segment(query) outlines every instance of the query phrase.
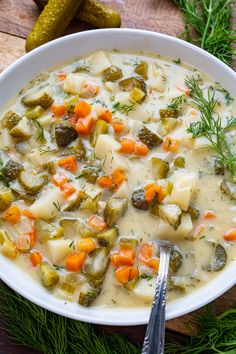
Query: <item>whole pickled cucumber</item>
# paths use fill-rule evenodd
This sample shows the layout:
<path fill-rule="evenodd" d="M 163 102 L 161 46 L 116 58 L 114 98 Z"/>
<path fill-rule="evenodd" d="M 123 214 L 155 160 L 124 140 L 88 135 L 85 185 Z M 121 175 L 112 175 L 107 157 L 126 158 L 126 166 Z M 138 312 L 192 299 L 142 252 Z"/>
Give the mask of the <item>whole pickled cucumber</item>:
<path fill-rule="evenodd" d="M 75 16 L 76 19 L 80 20 L 89 24 L 93 27 L 98 28 L 113 28 L 120 27 L 121 23 L 121 19 L 119 14 L 115 11 L 109 7 L 95 0 L 84 0 L 78 11 Z M 37 5 L 38 5 L 39 9 L 43 9 L 43 7 L 47 4 L 48 0 L 34 0 Z"/>
<path fill-rule="evenodd" d="M 47 5 L 44 8 L 33 28 L 33 29 L 27 38 L 25 48 L 27 52 L 43 44 L 61 36 L 75 15 L 77 11 L 83 0 L 49 0 Z"/>

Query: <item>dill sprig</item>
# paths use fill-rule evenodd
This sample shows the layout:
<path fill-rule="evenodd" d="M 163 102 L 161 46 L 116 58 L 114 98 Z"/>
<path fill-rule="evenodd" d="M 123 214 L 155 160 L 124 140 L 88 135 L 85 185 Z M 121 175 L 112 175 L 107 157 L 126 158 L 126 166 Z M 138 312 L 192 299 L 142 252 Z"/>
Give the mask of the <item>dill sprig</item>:
<path fill-rule="evenodd" d="M 215 92 L 212 88 L 208 88 L 206 97 L 205 97 L 197 79 L 193 77 L 187 77 L 185 81 L 186 86 L 190 89 L 190 94 L 193 102 L 200 111 L 200 120 L 189 125 L 188 132 L 192 134 L 194 138 L 200 137 L 201 136 L 207 138 L 213 148 L 217 154 L 217 158 L 220 163 L 225 166 L 229 173 L 231 178 L 232 182 L 236 183 L 236 156 L 232 150 L 227 140 L 226 133 L 230 128 L 236 127 L 236 116 L 228 119 L 224 125 L 219 115 L 215 114 L 215 107 L 218 102 L 215 96 Z"/>
<path fill-rule="evenodd" d="M 191 337 L 189 345 L 182 345 L 177 343 L 171 344 L 166 345 L 165 350 L 165 354 L 212 354 L 216 353 L 227 354 L 236 354 L 236 307 L 224 312 L 224 313 L 219 316 L 215 316 L 212 311 L 210 307 L 206 307 L 206 308 L 202 315 L 197 319 L 198 325 L 198 331 L 197 335 Z"/>
<path fill-rule="evenodd" d="M 236 41 L 236 29 L 231 27 L 232 15 L 232 4 L 234 4 L 234 0 L 173 0 L 178 7 L 182 10 L 185 24 L 184 39 L 198 45 L 209 52 L 214 55 L 228 65 L 230 65 L 235 54 L 234 45 Z M 192 30 L 196 31 L 197 37 L 193 39 Z"/>
<path fill-rule="evenodd" d="M 37 306 L 13 291 L 2 282 L 0 284 L 0 305 L 1 329 L 5 329 L 13 341 L 27 346 L 40 351 L 44 354 L 89 354 L 93 353 L 100 354 L 140 354 L 140 349 L 132 344 L 124 338 L 118 335 L 106 335 L 103 333 L 96 333 L 92 325 L 69 319 L 55 314 Z"/>
<path fill-rule="evenodd" d="M 35 125 L 39 132 L 38 136 L 36 137 L 36 141 L 41 141 L 41 142 L 45 141 L 45 138 L 44 129 L 41 123 L 36 119 L 32 119 L 33 124 Z"/>
<path fill-rule="evenodd" d="M 172 99 L 170 105 L 169 103 L 168 108 L 173 109 L 178 109 L 180 105 L 181 105 L 186 102 L 186 95 L 184 94 L 179 96 L 178 96 Z"/>
<path fill-rule="evenodd" d="M 134 104 L 131 100 L 130 103 L 131 104 L 123 104 L 119 102 L 115 102 L 112 107 L 112 113 L 116 113 L 114 112 L 118 111 L 127 115 L 130 111 L 135 110 L 135 102 Z"/>

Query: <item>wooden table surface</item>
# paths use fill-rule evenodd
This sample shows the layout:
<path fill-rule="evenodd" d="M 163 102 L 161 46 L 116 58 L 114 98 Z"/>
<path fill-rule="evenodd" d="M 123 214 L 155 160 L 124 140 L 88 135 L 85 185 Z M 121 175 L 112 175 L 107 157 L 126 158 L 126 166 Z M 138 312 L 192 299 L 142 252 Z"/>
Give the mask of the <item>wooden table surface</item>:
<path fill-rule="evenodd" d="M 122 27 L 137 28 L 151 30 L 175 36 L 179 35 L 183 29 L 183 25 L 180 13 L 171 0 L 115 0 L 106 0 L 104 2 L 119 11 L 122 17 Z M 24 47 L 25 43 L 25 39 L 32 27 L 39 13 L 36 6 L 32 0 L 0 0 L 0 53 L 1 57 L 0 64 L 0 72 L 10 64 L 25 53 Z M 174 339 L 184 341 L 190 327 L 195 325 L 194 317 L 199 311 L 195 312 L 167 322 L 166 326 L 167 330 L 167 340 Z M 119 333 L 124 334 L 131 339 L 135 341 L 142 342 L 145 330 L 145 326 L 129 327 L 122 327 L 98 326 L 98 328 L 110 333 Z M 3 331 L 0 331 L 0 354 L 18 354 L 35 353 L 30 349 L 19 346 L 12 345 L 6 337 Z M 214 302 L 214 306 L 218 312 L 222 311 L 230 307 L 236 300 L 236 286 Z M 66 32 L 69 33 L 91 29 L 85 24 L 74 21 L 70 26 Z M 234 5 L 234 20 L 236 17 L 236 5 Z M 97 354 L 95 352 L 90 354 Z"/>

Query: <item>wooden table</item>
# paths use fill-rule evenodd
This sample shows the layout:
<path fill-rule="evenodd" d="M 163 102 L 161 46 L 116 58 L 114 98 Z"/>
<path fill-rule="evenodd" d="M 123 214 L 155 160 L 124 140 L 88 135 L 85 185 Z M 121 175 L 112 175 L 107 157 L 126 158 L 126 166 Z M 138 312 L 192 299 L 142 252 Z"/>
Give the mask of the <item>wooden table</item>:
<path fill-rule="evenodd" d="M 116 9 L 121 13 L 122 19 L 122 27 L 137 28 L 151 30 L 176 36 L 183 30 L 183 25 L 180 13 L 170 0 L 118 0 L 116 1 L 108 0 L 104 2 Z M 0 49 L 1 56 L 0 65 L 0 72 L 10 64 L 25 53 L 24 47 L 25 39 L 32 27 L 38 15 L 38 11 L 36 6 L 32 0 L 2 0 L 0 3 Z M 188 328 L 195 325 L 194 315 L 200 311 L 196 311 L 195 313 L 186 315 L 174 320 L 168 321 L 166 325 L 167 331 L 167 340 L 177 340 L 184 341 L 188 332 Z M 145 330 L 145 326 L 129 327 L 123 327 L 97 326 L 109 333 L 121 333 L 135 341 L 142 342 Z M 0 354 L 24 354 L 29 353 L 33 354 L 33 351 L 27 348 L 12 345 L 2 331 L 0 334 Z M 214 302 L 214 306 L 219 312 L 228 308 L 236 301 L 236 287 L 234 287 L 219 299 Z M 67 33 L 90 29 L 87 25 L 74 21 L 68 29 Z M 236 18 L 236 4 L 234 7 L 234 18 Z"/>

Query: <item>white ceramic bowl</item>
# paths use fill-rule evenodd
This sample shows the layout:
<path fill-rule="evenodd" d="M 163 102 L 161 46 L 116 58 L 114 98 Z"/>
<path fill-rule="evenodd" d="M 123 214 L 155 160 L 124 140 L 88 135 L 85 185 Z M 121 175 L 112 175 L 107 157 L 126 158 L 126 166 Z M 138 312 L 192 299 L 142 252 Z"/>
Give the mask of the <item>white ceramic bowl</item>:
<path fill-rule="evenodd" d="M 236 73 L 220 61 L 208 53 L 188 43 L 166 35 L 142 30 L 118 29 L 110 29 L 108 30 L 98 30 L 85 32 L 63 37 L 40 47 L 20 58 L 0 75 L 0 107 L 4 106 L 30 79 L 40 72 L 54 65 L 64 61 L 88 54 L 100 49 L 110 50 L 114 49 L 123 50 L 128 52 L 139 51 L 154 53 L 177 58 L 196 67 L 201 70 L 206 72 L 230 92 L 235 97 Z M 118 309 L 108 308 L 83 308 L 74 303 L 64 304 L 64 301 L 54 297 L 39 284 L 34 281 L 25 273 L 5 257 L 0 256 L 0 278 L 13 289 L 31 301 L 49 310 L 64 316 L 83 321 L 100 324 L 113 325 L 136 325 L 148 323 L 150 310 L 141 308 L 137 309 L 122 308 Z M 207 284 L 194 292 L 172 303 L 167 306 L 167 319 L 172 319 L 195 310 L 217 298 L 236 283 L 236 261 L 232 261 L 223 271 Z"/>

